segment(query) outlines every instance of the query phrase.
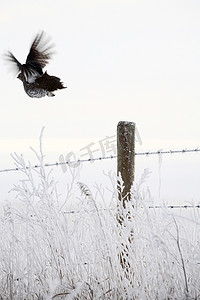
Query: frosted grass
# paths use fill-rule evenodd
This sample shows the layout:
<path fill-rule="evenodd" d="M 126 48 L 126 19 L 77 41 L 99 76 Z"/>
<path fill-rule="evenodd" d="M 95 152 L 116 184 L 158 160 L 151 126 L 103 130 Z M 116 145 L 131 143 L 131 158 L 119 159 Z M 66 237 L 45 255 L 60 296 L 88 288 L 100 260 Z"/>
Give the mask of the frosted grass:
<path fill-rule="evenodd" d="M 125 210 L 117 205 L 116 177 L 112 174 L 108 174 L 110 181 L 110 199 L 104 199 L 106 203 L 111 202 L 113 206 L 103 209 L 89 188 L 83 183 L 77 182 L 76 174 L 72 173 L 71 185 L 67 187 L 67 197 L 59 196 L 57 190 L 57 186 L 51 171 L 44 167 L 44 156 L 42 150 L 41 138 L 39 154 L 33 150 L 41 167 L 37 169 L 33 169 L 30 162 L 28 169 L 23 156 L 13 155 L 16 166 L 21 169 L 24 179 L 14 186 L 12 193 L 15 204 L 5 203 L 0 229 L 0 299 L 57 299 L 154 299 L 200 299 L 200 218 L 198 210 L 193 210 L 187 218 L 182 215 L 180 211 L 177 213 L 164 207 L 160 209 L 149 209 L 149 205 L 154 205 L 149 192 L 143 190 L 142 185 L 149 173 L 144 173 L 141 181 L 134 186 L 131 201 Z M 70 204 L 76 202 L 77 212 L 67 214 Z M 124 221 L 121 226 L 117 221 L 117 215 L 123 215 Z M 96 186 L 97 194 L 104 197 L 100 187 Z"/>

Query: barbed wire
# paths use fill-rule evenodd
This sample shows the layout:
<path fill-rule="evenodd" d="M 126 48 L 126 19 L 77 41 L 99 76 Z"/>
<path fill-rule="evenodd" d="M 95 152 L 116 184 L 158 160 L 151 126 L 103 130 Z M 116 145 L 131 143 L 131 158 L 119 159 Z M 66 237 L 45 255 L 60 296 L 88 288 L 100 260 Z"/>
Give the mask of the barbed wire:
<path fill-rule="evenodd" d="M 148 208 L 156 208 L 154 209 L 163 208 L 161 209 L 170 208 L 170 209 L 177 208 L 185 208 L 183 209 L 192 208 L 200 208 L 200 205 L 179 205 L 175 204 L 177 205 L 166 205 L 164 206 L 160 205 L 156 205 L 148 206 Z M 85 211 L 81 210 L 82 211 L 78 210 L 73 210 L 69 211 L 64 211 L 64 214 L 76 214 L 84 212 L 90 212 L 87 210 L 83 210 Z M 107 211 L 117 210 L 117 206 L 116 208 L 102 208 L 97 210 L 100 211 L 104 211 L 109 210 Z M 92 212 L 96 210 L 91 210 L 93 211 L 89 211 Z M 143 208 L 142 206 L 141 208 Z"/>
<path fill-rule="evenodd" d="M 147 155 L 145 156 L 151 155 L 166 154 L 171 154 L 186 153 L 196 152 L 200 152 L 200 149 L 198 148 L 194 148 L 196 149 L 188 149 L 176 150 L 172 150 L 162 151 L 164 150 L 153 151 L 145 152 L 135 153 L 135 155 Z"/>
<path fill-rule="evenodd" d="M 198 208 L 199 210 L 200 206 L 200 205 L 162 205 L 156 205 L 152 206 L 148 206 L 147 208 L 152 209 L 181 209 Z M 73 210 L 69 211 L 65 211 L 62 213 L 67 214 L 74 214 L 83 213 L 92 212 L 92 213 L 96 211 L 97 210 Z M 117 211 L 117 207 L 113 208 L 102 208 L 98 209 L 97 208 L 98 212 L 103 211 Z M 141 207 L 139 208 L 143 208 L 145 207 Z"/>
<path fill-rule="evenodd" d="M 81 159 L 79 159 L 75 161 L 58 162 L 52 163 L 48 163 L 44 164 L 44 167 L 49 167 L 65 165 L 70 165 L 82 163 L 87 162 L 91 162 L 99 160 L 112 159 L 118 157 L 115 155 L 110 155 L 112 156 L 102 157 L 93 158 L 85 159 L 79 160 Z M 0 173 L 14 171 L 18 171 L 23 170 L 23 168 L 19 168 L 18 167 L 14 168 L 0 169 Z M 40 165 L 34 165 L 30 167 L 29 166 L 25 167 L 26 169 L 33 168 L 39 168 L 42 166 Z"/>
<path fill-rule="evenodd" d="M 98 161 L 117 158 L 117 155 L 111 155 L 109 156 L 100 157 L 85 159 L 79 159 L 75 161 L 65 161 L 61 162 L 49 163 L 44 164 L 44 167 L 51 167 L 65 165 L 69 165 L 78 164 L 86 162 L 89 162 Z M 198 148 L 194 148 L 196 149 L 191 149 L 173 150 L 169 150 L 165 151 L 161 150 L 155 151 L 151 151 L 141 152 L 135 153 L 135 156 L 146 156 L 155 155 L 172 154 L 176 154 L 180 153 L 184 154 L 185 153 L 200 152 L 200 149 Z M 17 168 L 10 168 L 0 169 L 0 173 L 8 172 L 24 170 L 21 168 L 15 167 Z M 27 165 L 26 169 L 33 168 L 39 168 L 42 166 L 38 165 L 34 165 L 30 167 L 28 166 Z"/>
<path fill-rule="evenodd" d="M 153 206 L 149 206 L 149 208 L 153 208 L 157 209 L 164 208 L 176 209 L 181 208 L 185 209 L 192 208 L 200 208 L 200 205 L 170 205 L 164 206 L 157 205 Z"/>
<path fill-rule="evenodd" d="M 200 205 L 156 205 L 152 206 L 148 206 L 147 208 L 152 209 L 181 209 L 196 208 L 200 209 Z M 99 208 L 91 210 L 85 210 L 87 209 L 81 210 L 75 210 L 67 211 L 63 211 L 63 214 L 71 214 L 88 213 L 88 212 L 92 213 L 96 211 L 100 212 L 103 211 L 116 211 L 117 213 L 117 207 L 113 208 Z M 37 216 L 31 214 L 30 217 L 32 217 Z M 143 208 L 145 207 L 141 207 L 139 208 Z"/>

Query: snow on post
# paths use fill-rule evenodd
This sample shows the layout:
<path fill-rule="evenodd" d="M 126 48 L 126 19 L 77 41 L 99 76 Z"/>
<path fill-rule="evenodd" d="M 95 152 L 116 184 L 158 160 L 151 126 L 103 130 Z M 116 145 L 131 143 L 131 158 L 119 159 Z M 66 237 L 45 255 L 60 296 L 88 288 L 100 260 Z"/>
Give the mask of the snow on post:
<path fill-rule="evenodd" d="M 121 204 L 124 209 L 126 208 L 126 202 L 130 200 L 131 194 L 131 188 L 134 180 L 135 156 L 135 123 L 132 122 L 120 121 L 117 127 L 117 155 L 118 159 L 117 163 L 118 187 L 118 193 L 119 201 L 121 201 Z"/>

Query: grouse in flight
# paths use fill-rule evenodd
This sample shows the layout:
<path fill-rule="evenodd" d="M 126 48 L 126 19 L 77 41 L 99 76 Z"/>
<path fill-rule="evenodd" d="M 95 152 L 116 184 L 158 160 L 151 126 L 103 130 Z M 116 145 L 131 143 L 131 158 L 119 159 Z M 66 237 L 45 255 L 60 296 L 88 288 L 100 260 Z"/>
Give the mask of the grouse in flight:
<path fill-rule="evenodd" d="M 43 69 L 46 65 L 53 54 L 52 50 L 53 46 L 48 44 L 49 41 L 45 38 L 43 30 L 41 33 L 37 34 L 31 46 L 29 53 L 26 59 L 26 64 L 21 64 L 9 50 L 6 55 L 6 59 L 14 64 L 18 74 L 17 78 L 23 82 L 24 89 L 27 94 L 31 97 L 40 98 L 46 96 L 46 95 L 50 97 L 55 96 L 53 92 L 56 90 L 65 88 L 59 78 L 55 76 L 51 76 L 47 74 L 47 71 L 43 72 Z"/>

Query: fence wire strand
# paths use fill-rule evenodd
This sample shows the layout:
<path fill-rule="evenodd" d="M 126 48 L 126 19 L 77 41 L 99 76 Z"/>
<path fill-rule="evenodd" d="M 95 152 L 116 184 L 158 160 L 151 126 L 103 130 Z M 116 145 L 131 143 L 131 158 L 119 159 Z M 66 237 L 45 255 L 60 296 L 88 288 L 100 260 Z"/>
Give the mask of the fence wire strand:
<path fill-rule="evenodd" d="M 153 206 L 148 206 L 149 209 L 181 209 L 200 208 L 200 205 L 164 205 L 166 206 L 159 205 L 155 205 Z M 73 214 L 86 213 L 90 212 L 91 213 L 95 212 L 96 210 L 78 210 L 73 210 L 69 211 L 63 211 L 63 214 Z M 117 207 L 115 208 L 100 208 L 99 207 L 98 212 L 105 211 L 117 211 Z M 144 207 L 139 207 L 142 208 Z"/>
<path fill-rule="evenodd" d="M 98 161 L 112 159 L 117 158 L 117 155 L 112 155 L 108 156 L 100 157 L 85 159 L 79 159 L 75 161 L 66 161 L 62 162 L 48 163 L 44 164 L 44 167 L 51 167 L 65 165 L 70 165 L 88 162 Z M 165 151 L 161 150 L 155 151 L 151 151 L 141 152 L 135 153 L 135 156 L 148 156 L 153 155 L 172 154 L 178 154 L 182 153 L 183 154 L 185 153 L 200 152 L 200 149 L 198 148 L 194 148 L 196 149 L 191 149 L 173 150 L 169 150 Z M 14 168 L 10 168 L 0 169 L 0 173 L 16 171 L 19 171 L 23 169 L 21 168 L 16 168 L 18 167 Z M 42 166 L 38 165 L 33 165 L 31 168 L 39 168 Z M 26 169 L 29 169 L 31 167 L 28 166 L 27 165 Z"/>

